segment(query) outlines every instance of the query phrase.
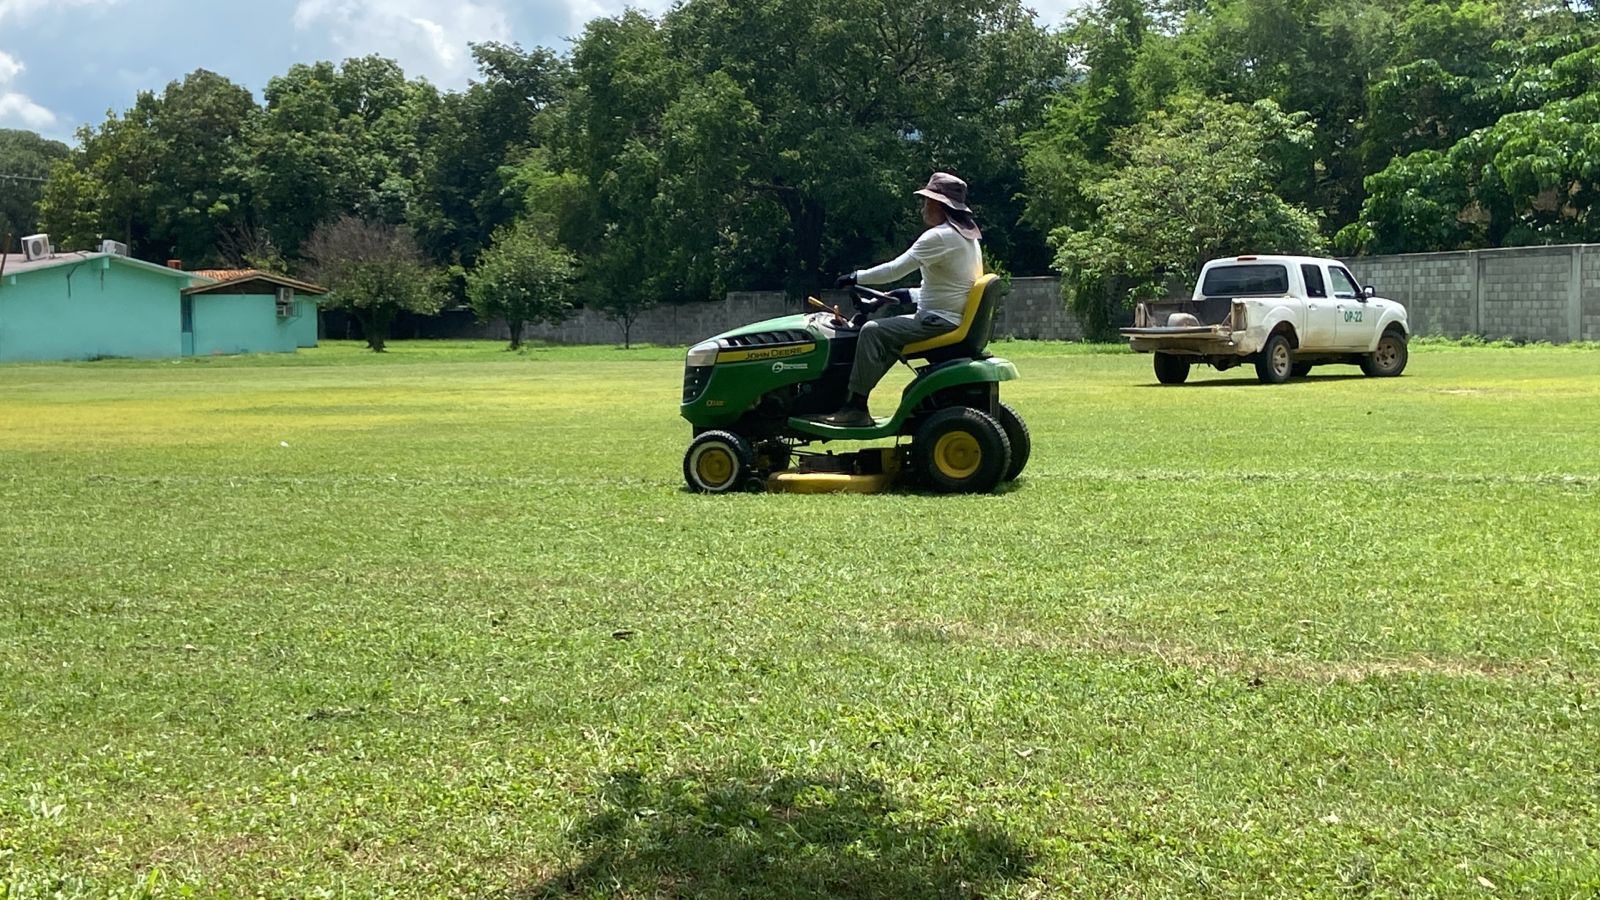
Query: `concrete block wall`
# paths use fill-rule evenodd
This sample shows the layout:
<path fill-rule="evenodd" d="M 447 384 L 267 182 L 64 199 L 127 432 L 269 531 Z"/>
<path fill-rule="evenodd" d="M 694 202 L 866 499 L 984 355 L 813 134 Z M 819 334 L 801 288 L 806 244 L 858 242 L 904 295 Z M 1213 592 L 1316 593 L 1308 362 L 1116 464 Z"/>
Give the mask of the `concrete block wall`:
<path fill-rule="evenodd" d="M 1406 306 L 1413 333 L 1421 335 L 1436 334 L 1458 336 L 1476 332 L 1475 259 L 1467 252 L 1454 252 L 1353 258 L 1344 261 L 1362 285 L 1373 285 L 1380 296 L 1398 301 Z"/>
<path fill-rule="evenodd" d="M 1050 340 L 1078 341 L 1083 339 L 1083 329 L 1076 317 L 1067 307 L 1062 295 L 1060 280 L 1052 277 L 1012 278 L 1010 292 L 1003 300 L 996 314 L 994 334 L 997 339 Z"/>
<path fill-rule="evenodd" d="M 1582 326 L 1584 341 L 1600 341 L 1600 245 L 1585 245 L 1581 258 Z"/>
<path fill-rule="evenodd" d="M 1414 334 L 1456 337 L 1473 334 L 1492 339 L 1508 338 L 1554 342 L 1600 339 L 1600 244 L 1350 258 L 1346 263 L 1362 283 L 1375 285 L 1380 295 L 1406 304 Z M 631 332 L 634 342 L 684 346 L 747 323 L 803 311 L 781 291 L 749 291 L 702 303 L 659 306 L 643 314 Z M 995 334 L 1000 338 L 1043 340 L 1082 340 L 1083 329 L 1063 301 L 1058 278 L 1013 278 L 1010 291 L 996 315 Z M 621 344 L 621 326 L 586 309 L 560 325 L 529 328 L 529 339 L 581 344 Z M 431 329 L 431 336 L 506 338 L 505 324 L 453 323 L 446 333 Z M 848 311 L 848 300 L 842 292 L 827 292 L 823 299 Z M 1172 285 L 1173 295 L 1185 295 L 1188 285 Z"/>
<path fill-rule="evenodd" d="M 1481 317 L 1479 333 L 1490 339 L 1507 338 L 1534 341 L 1564 342 L 1580 336 L 1570 333 L 1570 316 L 1574 247 L 1556 247 L 1480 252 L 1479 289 L 1481 293 Z"/>

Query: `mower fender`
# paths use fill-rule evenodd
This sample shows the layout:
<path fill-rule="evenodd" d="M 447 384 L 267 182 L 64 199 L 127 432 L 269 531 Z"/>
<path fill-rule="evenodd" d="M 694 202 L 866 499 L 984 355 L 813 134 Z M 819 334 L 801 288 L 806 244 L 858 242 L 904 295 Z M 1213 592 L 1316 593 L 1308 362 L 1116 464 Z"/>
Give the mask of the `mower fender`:
<path fill-rule="evenodd" d="M 993 357 L 945 364 L 907 385 L 895 414 L 890 417 L 877 420 L 876 426 L 860 428 L 843 428 L 830 426 L 808 418 L 790 418 L 788 424 L 791 429 L 825 440 L 873 440 L 898 435 L 906 421 L 923 401 L 941 391 L 962 385 L 1003 382 L 1019 378 L 1015 365 L 1002 358 Z"/>

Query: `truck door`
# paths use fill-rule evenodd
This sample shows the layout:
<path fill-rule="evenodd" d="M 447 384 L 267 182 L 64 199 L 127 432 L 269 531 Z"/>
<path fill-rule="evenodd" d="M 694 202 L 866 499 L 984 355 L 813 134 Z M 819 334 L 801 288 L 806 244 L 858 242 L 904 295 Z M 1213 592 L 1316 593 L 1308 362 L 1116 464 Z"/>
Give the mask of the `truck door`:
<path fill-rule="evenodd" d="M 1329 267 L 1329 273 L 1336 313 L 1337 345 L 1340 349 L 1366 349 L 1371 345 L 1377 318 L 1366 302 L 1359 285 L 1343 266 L 1334 265 Z"/>
<path fill-rule="evenodd" d="M 1302 264 L 1300 268 L 1306 291 L 1306 310 L 1305 329 L 1301 336 L 1300 345 L 1303 350 L 1321 350 L 1335 346 L 1336 334 L 1336 312 L 1329 295 L 1321 266 L 1312 264 Z"/>

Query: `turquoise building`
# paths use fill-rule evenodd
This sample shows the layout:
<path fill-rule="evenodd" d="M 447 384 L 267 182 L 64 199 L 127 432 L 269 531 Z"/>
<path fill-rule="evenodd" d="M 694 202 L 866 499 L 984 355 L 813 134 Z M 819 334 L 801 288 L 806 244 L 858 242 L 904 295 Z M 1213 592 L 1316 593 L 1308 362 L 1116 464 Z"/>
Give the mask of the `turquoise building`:
<path fill-rule="evenodd" d="M 189 272 L 137 260 L 115 253 L 65 253 L 28 256 L 0 254 L 0 362 L 96 359 L 108 357 L 154 358 L 289 351 L 317 345 L 317 299 L 327 291 L 315 285 L 253 270 Z"/>

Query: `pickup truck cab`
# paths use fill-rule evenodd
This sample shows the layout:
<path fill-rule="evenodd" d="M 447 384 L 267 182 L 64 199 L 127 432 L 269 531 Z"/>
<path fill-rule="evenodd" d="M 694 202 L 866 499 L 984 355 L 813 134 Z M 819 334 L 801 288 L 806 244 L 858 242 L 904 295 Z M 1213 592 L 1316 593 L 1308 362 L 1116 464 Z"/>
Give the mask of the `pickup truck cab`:
<path fill-rule="evenodd" d="M 1400 376 L 1407 362 L 1409 327 L 1405 308 L 1397 302 L 1379 298 L 1372 286 L 1363 287 L 1340 261 L 1331 259 L 1289 256 L 1244 256 L 1210 261 L 1204 266 L 1190 299 L 1139 303 L 1133 327 L 1121 329 L 1135 352 L 1153 353 L 1156 377 L 1163 384 L 1182 384 L 1194 363 L 1207 363 L 1223 371 L 1251 361 L 1261 382 L 1275 384 L 1306 375 L 1316 364 L 1354 364 L 1373 377 Z"/>

